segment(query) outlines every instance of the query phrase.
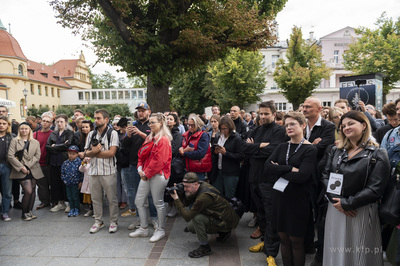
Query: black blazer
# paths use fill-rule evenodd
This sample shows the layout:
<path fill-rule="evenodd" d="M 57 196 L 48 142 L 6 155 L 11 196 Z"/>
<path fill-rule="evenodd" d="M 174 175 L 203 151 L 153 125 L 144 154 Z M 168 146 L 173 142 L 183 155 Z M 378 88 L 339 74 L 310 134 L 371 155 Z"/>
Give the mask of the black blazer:
<path fill-rule="evenodd" d="M 242 152 L 242 139 L 240 135 L 236 132 L 232 132 L 226 141 L 224 147 L 226 150 L 226 154 L 222 156 L 222 172 L 224 175 L 239 176 L 240 172 L 240 162 L 244 159 L 244 155 Z M 215 180 L 218 174 L 218 154 L 214 154 L 215 147 L 216 146 L 212 145 L 211 150 L 212 157 L 212 161 L 211 180 Z M 219 132 L 211 144 L 217 144 L 220 134 Z"/>
<path fill-rule="evenodd" d="M 315 125 L 308 140 L 312 143 L 315 139 L 319 138 L 323 139 L 316 145 L 314 145 L 317 149 L 317 161 L 320 161 L 323 157 L 326 149 L 329 145 L 334 144 L 335 140 L 335 127 L 334 123 L 331 122 L 324 119 L 322 119 L 321 122 L 321 126 L 319 126 Z"/>

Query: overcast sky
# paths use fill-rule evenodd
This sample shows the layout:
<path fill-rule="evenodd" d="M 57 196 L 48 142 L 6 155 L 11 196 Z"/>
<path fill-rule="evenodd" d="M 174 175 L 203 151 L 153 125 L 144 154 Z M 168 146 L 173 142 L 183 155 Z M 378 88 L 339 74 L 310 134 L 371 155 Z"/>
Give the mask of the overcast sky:
<path fill-rule="evenodd" d="M 55 13 L 46 0 L 0 0 L 0 18 L 4 26 L 8 29 L 11 23 L 11 32 L 19 43 L 26 57 L 31 60 L 51 64 L 61 59 L 77 59 L 82 49 L 88 65 L 93 65 L 97 59 L 93 52 L 83 44 L 79 36 L 72 35 L 71 30 L 63 28 L 56 22 Z M 314 31 L 314 35 L 317 39 L 347 26 L 356 27 L 362 26 L 373 27 L 376 20 L 385 10 L 389 17 L 396 18 L 400 16 L 400 0 L 386 0 L 381 2 L 374 0 L 289 0 L 282 12 L 278 14 L 277 19 L 279 26 L 279 34 L 281 41 L 289 38 L 293 25 L 300 26 L 303 31 L 303 35 L 308 37 L 309 31 Z M 112 72 L 117 76 L 125 76 L 121 73 L 116 73 L 117 67 L 112 67 L 104 63 L 96 65 L 92 72 L 100 74 L 107 70 Z"/>

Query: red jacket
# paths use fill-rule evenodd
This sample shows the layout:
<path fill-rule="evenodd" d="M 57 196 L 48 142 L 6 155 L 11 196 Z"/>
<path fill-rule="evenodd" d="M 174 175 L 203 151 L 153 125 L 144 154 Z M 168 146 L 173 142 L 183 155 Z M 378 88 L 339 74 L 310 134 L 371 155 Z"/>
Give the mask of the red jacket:
<path fill-rule="evenodd" d="M 212 167 L 212 162 L 210 145 L 209 147 L 208 145 L 208 149 L 205 156 L 202 159 L 198 160 L 194 160 L 187 157 L 185 157 L 185 162 L 187 171 L 190 172 L 210 172 Z M 202 134 L 209 134 L 204 131 L 198 131 L 193 134 L 189 137 L 189 130 L 182 135 L 183 139 L 182 140 L 182 147 L 185 148 L 190 144 L 188 143 L 192 143 L 193 145 L 194 150 L 197 150 L 198 144 Z"/>
<path fill-rule="evenodd" d="M 163 136 L 158 142 L 159 143 L 155 144 L 155 139 L 146 139 L 141 147 L 138 152 L 138 167 L 142 165 L 142 171 L 144 171 L 145 175 L 148 179 L 152 178 L 155 174 L 162 174 L 167 179 L 170 177 L 171 167 L 172 151 L 170 141 L 167 136 Z"/>

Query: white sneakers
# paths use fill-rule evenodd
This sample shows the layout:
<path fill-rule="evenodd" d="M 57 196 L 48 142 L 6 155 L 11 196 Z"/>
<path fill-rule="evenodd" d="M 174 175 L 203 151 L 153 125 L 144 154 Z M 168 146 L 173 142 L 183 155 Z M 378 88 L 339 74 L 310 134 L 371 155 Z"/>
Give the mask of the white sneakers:
<path fill-rule="evenodd" d="M 97 233 L 100 229 L 104 227 L 104 223 L 96 223 L 91 227 L 90 232 L 92 234 Z"/>
<path fill-rule="evenodd" d="M 117 232 L 118 228 L 118 227 L 117 223 L 113 222 L 111 222 L 109 229 L 109 233 L 113 233 Z"/>
<path fill-rule="evenodd" d="M 138 237 L 147 237 L 149 234 L 148 228 L 145 228 L 139 227 L 136 231 L 129 234 L 129 236 L 133 238 Z"/>
<path fill-rule="evenodd" d="M 150 238 L 149 242 L 153 243 L 158 241 L 164 237 L 165 235 L 165 230 L 160 228 L 157 228 L 153 234 L 154 235 Z"/>
<path fill-rule="evenodd" d="M 154 232 L 152 237 L 150 238 L 149 242 L 153 243 L 158 241 L 164 237 L 165 235 L 165 230 L 160 228 L 157 228 Z M 149 232 L 148 228 L 144 228 L 140 227 L 134 232 L 129 234 L 129 236 L 133 238 L 138 237 L 147 237 L 149 234 Z"/>
<path fill-rule="evenodd" d="M 138 229 L 140 226 L 140 221 L 138 218 L 136 221 L 128 226 L 128 230 Z"/>
<path fill-rule="evenodd" d="M 50 209 L 50 212 L 57 212 L 61 210 L 64 210 L 68 207 L 64 204 L 66 203 L 58 203 L 57 205 Z"/>

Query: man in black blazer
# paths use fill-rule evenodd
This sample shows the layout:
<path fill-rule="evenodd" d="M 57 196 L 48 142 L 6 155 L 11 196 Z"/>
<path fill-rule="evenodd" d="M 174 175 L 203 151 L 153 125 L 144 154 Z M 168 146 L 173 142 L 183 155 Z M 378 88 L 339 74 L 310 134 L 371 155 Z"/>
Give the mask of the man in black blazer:
<path fill-rule="evenodd" d="M 320 162 L 324 155 L 326 149 L 335 142 L 335 124 L 322 118 L 320 114 L 322 109 L 321 101 L 315 97 L 308 97 L 303 104 L 303 113 L 307 119 L 306 136 L 307 140 L 317 147 L 318 152 L 317 157 L 318 162 Z M 318 230 L 317 253 L 313 262 L 312 265 L 322 265 L 323 240 L 324 226 L 323 224 L 318 224 Z M 319 194 L 322 195 L 322 187 L 319 181 L 320 174 L 316 170 L 314 182 L 310 187 L 311 193 L 315 204 Z M 309 231 L 306 240 L 306 249 L 311 249 L 314 237 L 314 230 L 312 218 L 310 216 Z M 318 205 L 322 205 L 324 202 L 318 202 Z M 318 211 L 322 208 L 317 207 Z M 323 223 L 324 219 L 320 222 Z"/>

